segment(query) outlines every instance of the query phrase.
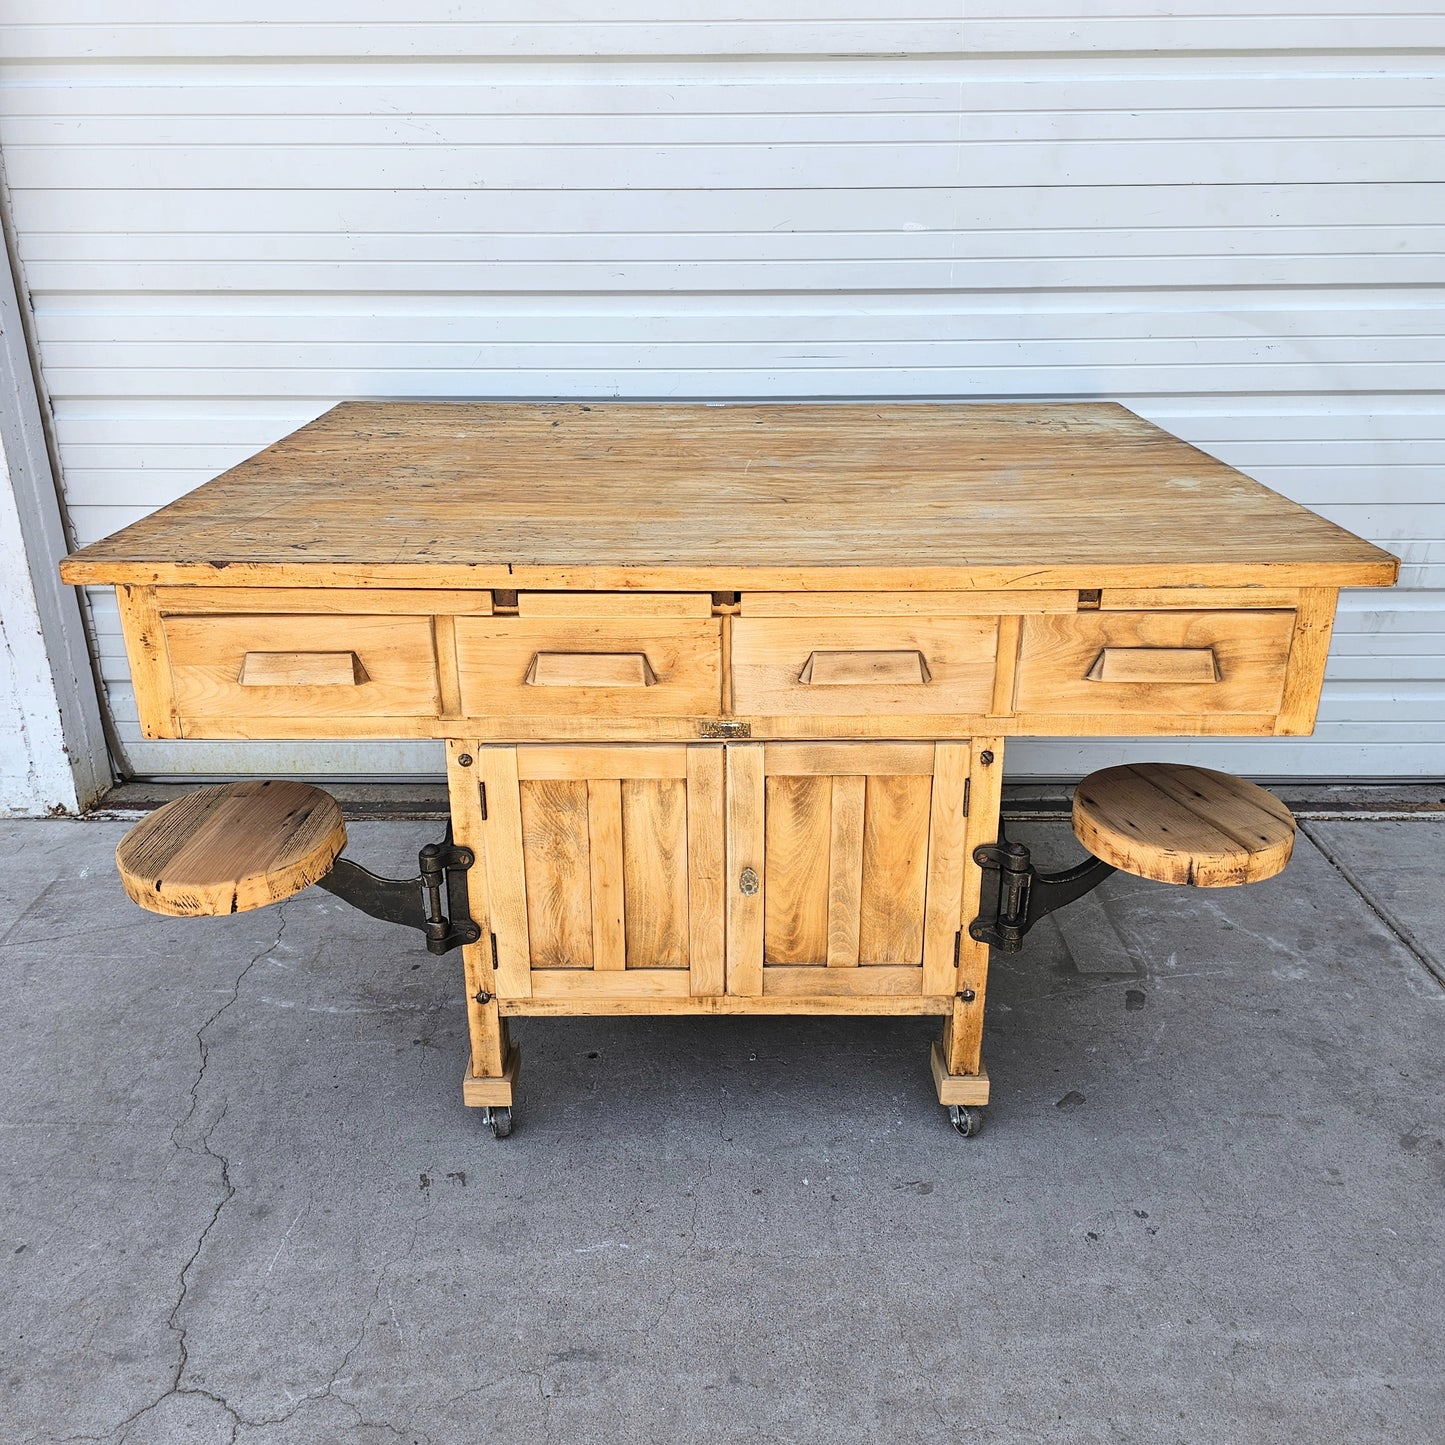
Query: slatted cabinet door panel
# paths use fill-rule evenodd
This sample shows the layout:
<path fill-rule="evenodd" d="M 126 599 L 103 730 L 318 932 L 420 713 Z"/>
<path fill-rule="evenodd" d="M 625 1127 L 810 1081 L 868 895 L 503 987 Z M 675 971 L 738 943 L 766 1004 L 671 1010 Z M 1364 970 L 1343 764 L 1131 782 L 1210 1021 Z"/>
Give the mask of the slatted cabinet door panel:
<path fill-rule="evenodd" d="M 484 829 L 500 998 L 679 998 L 717 995 L 723 991 L 723 748 L 715 745 L 528 746 L 482 747 L 479 759 L 488 806 Z"/>
<path fill-rule="evenodd" d="M 729 745 L 729 992 L 801 998 L 951 995 L 962 899 L 969 751 L 967 743 L 778 743 Z"/>

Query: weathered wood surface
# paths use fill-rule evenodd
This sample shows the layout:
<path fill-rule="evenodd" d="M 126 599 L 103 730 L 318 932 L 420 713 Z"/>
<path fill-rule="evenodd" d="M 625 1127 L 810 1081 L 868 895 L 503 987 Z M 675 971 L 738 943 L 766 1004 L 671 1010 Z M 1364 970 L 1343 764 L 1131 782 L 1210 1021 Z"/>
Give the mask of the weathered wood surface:
<path fill-rule="evenodd" d="M 116 850 L 117 867 L 128 897 L 151 912 L 177 916 L 215 916 L 247 911 L 286 899 L 325 875 L 347 843 L 341 811 L 334 799 L 320 788 L 288 780 L 249 780 L 191 792 L 159 808 L 128 831 Z"/>
<path fill-rule="evenodd" d="M 1075 791 L 1072 826 L 1081 843 L 1096 856 L 1122 870 L 1160 882 L 1207 887 L 1233 886 L 1267 879 L 1282 870 L 1291 855 L 1296 827 L 1290 810 L 1266 789 L 1237 777 L 1208 769 L 1163 763 L 1138 763 L 1100 770 L 1086 777 Z"/>
<path fill-rule="evenodd" d="M 927 589 L 1389 584 L 1398 573 L 1396 559 L 1114 404 L 659 405 L 412 402 L 348 402 L 171 505 L 75 555 L 62 568 L 67 581 L 301 585 L 320 576 L 333 586 L 621 588 Z"/>

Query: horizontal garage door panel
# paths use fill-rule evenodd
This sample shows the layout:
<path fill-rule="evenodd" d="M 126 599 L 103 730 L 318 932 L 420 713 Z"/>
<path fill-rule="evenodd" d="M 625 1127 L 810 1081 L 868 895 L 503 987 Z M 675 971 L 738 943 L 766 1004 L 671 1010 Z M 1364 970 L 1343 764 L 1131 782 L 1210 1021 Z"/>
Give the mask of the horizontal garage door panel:
<path fill-rule="evenodd" d="M 265 0 L 241 22 L 215 0 L 12 0 L 1 22 L 0 139 L 73 532 L 83 544 L 151 511 L 351 395 L 1112 398 L 1403 556 L 1402 591 L 1345 597 L 1315 737 L 1290 741 L 1020 742 L 1009 753 L 1014 774 L 1069 774 L 1148 751 L 1270 775 L 1445 773 L 1445 407 L 1441 407 L 1442 77 L 1445 20 L 1427 0 L 1398 0 L 1383 16 L 1352 0 L 1212 0 L 1207 16 L 1178 16 L 1167 0 L 924 0 L 899 19 L 874 0 L 623 0 L 592 21 L 561 0 L 510 0 L 466 21 L 452 4 Z M 98 663 L 129 770 L 156 775 L 293 771 L 354 777 L 441 770 L 431 744 L 191 744 L 140 740 L 112 598 L 90 597 Z"/>

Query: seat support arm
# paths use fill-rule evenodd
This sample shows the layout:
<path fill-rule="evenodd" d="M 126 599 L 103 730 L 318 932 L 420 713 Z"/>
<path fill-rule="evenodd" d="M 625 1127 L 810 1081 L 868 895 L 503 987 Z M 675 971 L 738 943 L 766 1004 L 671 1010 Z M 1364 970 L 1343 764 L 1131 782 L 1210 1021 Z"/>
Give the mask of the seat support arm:
<path fill-rule="evenodd" d="M 470 917 L 466 873 L 476 860 L 472 850 L 454 844 L 449 823 L 443 842 L 425 845 L 419 852 L 419 876 L 407 879 L 382 878 L 342 855 L 335 860 L 330 871 L 316 883 L 355 908 L 377 919 L 417 929 L 426 935 L 426 948 L 437 956 L 480 939 L 481 927 Z"/>
<path fill-rule="evenodd" d="M 1066 870 L 1049 874 L 1041 873 L 1032 866 L 1028 847 L 1007 840 L 1000 820 L 998 842 L 977 847 L 972 858 L 983 870 L 979 915 L 968 926 L 969 937 L 1013 954 L 1022 950 L 1024 937 L 1039 919 L 1079 899 L 1116 871 L 1114 866 L 1093 856 Z"/>

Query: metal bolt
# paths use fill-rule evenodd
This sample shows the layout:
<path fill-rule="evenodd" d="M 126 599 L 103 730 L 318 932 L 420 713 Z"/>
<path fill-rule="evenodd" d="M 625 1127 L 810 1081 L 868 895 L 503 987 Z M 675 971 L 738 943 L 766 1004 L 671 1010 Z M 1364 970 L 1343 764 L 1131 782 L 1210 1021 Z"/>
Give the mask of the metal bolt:
<path fill-rule="evenodd" d="M 980 763 L 984 766 L 989 766 L 994 762 L 995 756 L 992 750 L 985 749 L 980 754 Z"/>
<path fill-rule="evenodd" d="M 459 766 L 464 767 L 470 767 L 474 763 L 471 754 L 463 753 L 458 755 L 457 761 Z"/>
<path fill-rule="evenodd" d="M 959 996 L 963 1002 L 971 1002 L 975 1000 L 976 996 L 975 991 L 971 989 L 964 989 Z"/>
<path fill-rule="evenodd" d="M 480 1005 L 484 1005 L 492 1000 L 493 995 L 481 987 L 472 998 Z"/>

